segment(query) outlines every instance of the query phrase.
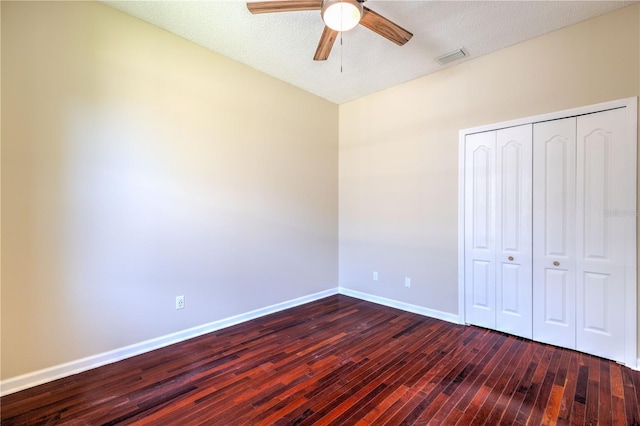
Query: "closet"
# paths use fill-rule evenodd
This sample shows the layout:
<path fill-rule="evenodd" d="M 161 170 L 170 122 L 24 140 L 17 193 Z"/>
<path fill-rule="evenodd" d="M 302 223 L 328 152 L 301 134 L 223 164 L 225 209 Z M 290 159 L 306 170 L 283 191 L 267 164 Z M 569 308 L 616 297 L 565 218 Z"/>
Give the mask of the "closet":
<path fill-rule="evenodd" d="M 460 131 L 460 233 L 461 317 L 464 322 L 600 356 L 633 366 L 637 364 L 636 233 L 636 146 L 637 98 Z"/>

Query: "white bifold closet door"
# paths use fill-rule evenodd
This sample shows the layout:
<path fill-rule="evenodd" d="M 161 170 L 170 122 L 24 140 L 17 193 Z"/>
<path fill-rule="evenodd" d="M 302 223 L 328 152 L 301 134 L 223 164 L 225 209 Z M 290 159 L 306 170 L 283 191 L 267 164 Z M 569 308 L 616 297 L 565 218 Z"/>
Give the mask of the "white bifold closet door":
<path fill-rule="evenodd" d="M 465 285 L 465 301 L 466 319 L 468 323 L 494 329 L 496 324 L 495 267 L 495 162 L 496 131 L 467 135 L 465 146 Z"/>
<path fill-rule="evenodd" d="M 533 307 L 533 336 L 534 340 L 574 349 L 576 340 L 575 323 L 575 297 L 576 293 L 575 266 L 575 246 L 576 142 L 576 117 L 534 124 L 533 162 L 533 204 L 535 208 L 533 246 Z"/>
<path fill-rule="evenodd" d="M 466 321 L 472 324 L 495 329 L 528 338 L 532 338 L 532 306 L 531 302 L 532 268 L 531 214 L 532 186 L 532 125 L 525 125 L 500 130 L 468 135 L 465 142 L 465 300 Z"/>
<path fill-rule="evenodd" d="M 616 212 L 625 211 L 628 181 L 636 177 L 626 158 L 625 115 L 622 108 L 577 117 L 534 124 L 534 181 L 533 298 L 533 338 L 539 341 L 575 349 L 621 362 L 625 361 L 625 263 L 626 217 L 617 217 Z"/>
<path fill-rule="evenodd" d="M 617 109 L 577 117 L 577 169 L 576 204 L 578 213 L 576 220 L 576 349 L 621 362 L 625 362 L 625 240 L 629 231 L 628 222 L 635 219 L 635 205 L 629 208 L 628 183 L 636 179 L 635 171 L 630 166 L 628 143 L 630 138 L 625 137 L 625 113 L 623 109 Z"/>

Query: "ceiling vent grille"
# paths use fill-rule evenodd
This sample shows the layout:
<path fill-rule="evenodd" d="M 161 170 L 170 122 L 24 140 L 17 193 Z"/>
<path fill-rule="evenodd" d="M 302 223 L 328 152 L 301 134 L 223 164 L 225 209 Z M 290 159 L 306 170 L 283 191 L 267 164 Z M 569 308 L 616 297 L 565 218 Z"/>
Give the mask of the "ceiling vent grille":
<path fill-rule="evenodd" d="M 460 48 L 436 58 L 434 59 L 442 65 L 445 65 L 463 58 L 469 55 L 464 48 Z"/>

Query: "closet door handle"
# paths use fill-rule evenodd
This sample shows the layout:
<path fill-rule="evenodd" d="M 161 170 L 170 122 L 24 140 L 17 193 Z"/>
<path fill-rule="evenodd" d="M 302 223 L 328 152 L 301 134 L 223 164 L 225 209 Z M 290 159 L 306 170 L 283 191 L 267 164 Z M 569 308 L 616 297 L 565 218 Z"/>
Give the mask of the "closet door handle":
<path fill-rule="evenodd" d="M 559 266 L 560 264 L 560 262 L 556 261 L 554 261 L 553 264 L 555 266 Z"/>
<path fill-rule="evenodd" d="M 508 259 L 509 261 L 513 261 L 514 260 L 513 256 L 509 256 Z"/>

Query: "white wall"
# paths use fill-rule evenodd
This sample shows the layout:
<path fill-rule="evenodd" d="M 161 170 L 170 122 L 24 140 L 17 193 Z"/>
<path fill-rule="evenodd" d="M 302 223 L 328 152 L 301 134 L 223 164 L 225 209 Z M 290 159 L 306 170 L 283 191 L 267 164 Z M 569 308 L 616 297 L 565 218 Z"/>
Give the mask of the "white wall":
<path fill-rule="evenodd" d="M 337 286 L 337 182 L 338 110 L 337 106 L 101 4 L 90 2 L 2 2 L 2 267 L 1 322 L 3 379 L 68 362 Z M 174 305 L 176 295 L 186 296 L 186 309 L 176 312 Z"/>
<path fill-rule="evenodd" d="M 458 231 L 458 131 L 462 129 L 617 99 L 640 95 L 640 5 L 636 4 L 587 21 L 340 106 L 339 202 L 340 208 L 340 286 L 446 313 L 457 313 Z M 411 289 L 403 287 L 406 275 L 412 279 Z M 372 271 L 379 272 L 379 282 L 372 281 Z"/>

